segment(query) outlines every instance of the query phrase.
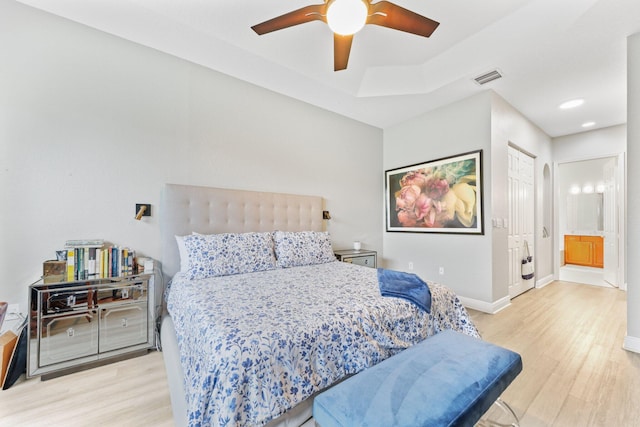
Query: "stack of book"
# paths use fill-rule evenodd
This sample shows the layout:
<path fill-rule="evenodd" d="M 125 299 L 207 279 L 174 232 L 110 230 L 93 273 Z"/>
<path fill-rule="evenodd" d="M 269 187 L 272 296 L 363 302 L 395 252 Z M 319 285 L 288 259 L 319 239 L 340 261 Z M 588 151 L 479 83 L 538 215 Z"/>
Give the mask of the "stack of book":
<path fill-rule="evenodd" d="M 109 246 L 105 246 L 103 239 L 94 239 L 92 240 L 69 240 L 65 243 L 66 261 L 66 281 L 126 276 L 135 273 L 135 252 L 127 247 Z"/>

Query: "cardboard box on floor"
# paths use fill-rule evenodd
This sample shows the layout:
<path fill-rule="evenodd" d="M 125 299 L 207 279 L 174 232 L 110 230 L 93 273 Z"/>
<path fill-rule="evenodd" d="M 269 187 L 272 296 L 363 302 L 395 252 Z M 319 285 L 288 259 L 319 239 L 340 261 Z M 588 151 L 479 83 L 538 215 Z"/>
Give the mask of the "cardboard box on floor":
<path fill-rule="evenodd" d="M 8 366 L 17 343 L 17 339 L 18 337 L 13 331 L 9 330 L 4 333 L 0 336 L 0 385 L 4 383 L 5 377 L 7 373 Z"/>

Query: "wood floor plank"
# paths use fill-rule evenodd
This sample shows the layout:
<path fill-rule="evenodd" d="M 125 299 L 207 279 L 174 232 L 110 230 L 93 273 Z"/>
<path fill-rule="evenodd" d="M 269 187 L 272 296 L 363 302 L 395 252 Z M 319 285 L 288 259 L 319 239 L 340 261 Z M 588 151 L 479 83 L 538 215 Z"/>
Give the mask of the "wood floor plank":
<path fill-rule="evenodd" d="M 553 427 L 568 427 L 587 426 L 589 422 L 591 414 L 591 410 L 588 404 L 581 400 L 569 395 L 563 402 L 563 405 L 558 415 L 553 423 Z M 526 426 L 526 420 L 522 420 L 522 427 Z"/>

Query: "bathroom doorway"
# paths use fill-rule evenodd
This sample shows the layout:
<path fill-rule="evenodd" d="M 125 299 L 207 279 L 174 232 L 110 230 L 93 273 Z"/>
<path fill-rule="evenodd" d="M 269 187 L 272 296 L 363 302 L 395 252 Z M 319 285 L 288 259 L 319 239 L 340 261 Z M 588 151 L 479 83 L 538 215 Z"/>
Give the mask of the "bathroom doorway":
<path fill-rule="evenodd" d="M 623 200 L 620 196 L 623 183 L 621 172 L 623 168 L 620 155 L 558 164 L 558 210 L 559 280 L 609 287 L 620 287 L 624 258 L 624 248 L 621 236 L 624 211 L 621 207 Z"/>

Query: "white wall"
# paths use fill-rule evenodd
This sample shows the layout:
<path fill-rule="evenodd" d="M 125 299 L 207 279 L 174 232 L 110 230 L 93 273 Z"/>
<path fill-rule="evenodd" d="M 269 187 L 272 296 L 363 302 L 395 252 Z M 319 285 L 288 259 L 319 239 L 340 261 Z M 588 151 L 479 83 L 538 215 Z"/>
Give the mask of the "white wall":
<path fill-rule="evenodd" d="M 441 158 L 480 149 L 484 150 L 483 155 L 484 199 L 484 235 L 470 235 L 393 232 L 384 232 L 384 253 L 387 268 L 408 271 L 408 262 L 413 262 L 415 273 L 426 279 L 435 280 L 448 286 L 462 296 L 482 301 L 492 301 L 491 286 L 491 228 L 490 223 L 492 189 L 489 183 L 491 178 L 490 143 L 491 133 L 490 96 L 488 91 L 420 116 L 398 125 L 385 129 L 383 157 L 385 170 Z M 439 267 L 444 267 L 445 275 L 439 275 Z"/>
<path fill-rule="evenodd" d="M 493 194 L 494 209 L 492 214 L 494 218 L 508 218 L 508 146 L 512 145 L 532 156 L 534 161 L 535 220 L 534 227 L 534 260 L 537 285 L 550 281 L 553 271 L 553 258 L 552 253 L 553 241 L 551 237 L 543 238 L 544 198 L 544 184 L 543 171 L 545 165 L 551 165 L 551 138 L 497 94 L 492 95 L 492 115 L 493 179 L 491 183 Z M 495 228 L 493 242 L 493 302 L 508 296 L 508 230 L 504 228 Z"/>
<path fill-rule="evenodd" d="M 627 257 L 628 261 L 627 266 L 627 334 L 624 345 L 628 349 L 640 353 L 640 265 L 638 261 L 640 257 L 640 192 L 637 188 L 640 184 L 640 170 L 637 166 L 640 162 L 640 32 L 628 38 L 627 45 L 627 58 L 628 62 L 627 75 L 627 88 L 628 94 L 627 115 L 628 119 L 627 128 L 628 142 L 627 147 L 627 162 L 629 166 L 627 170 L 628 189 L 627 196 Z"/>
<path fill-rule="evenodd" d="M 554 138 L 552 144 L 552 153 L 554 162 L 561 163 L 613 156 L 626 152 L 627 146 L 627 125 L 619 125 L 570 135 Z"/>
<path fill-rule="evenodd" d="M 336 248 L 350 247 L 353 240 L 361 240 L 364 247 L 381 251 L 382 137 L 381 130 L 305 104 L 187 62 L 7 0 L 0 0 L 0 188 L 3 199 L 0 208 L 0 270 L 3 276 L 0 300 L 19 302 L 24 312 L 28 285 L 42 273 L 42 261 L 53 258 L 67 239 L 100 238 L 131 247 L 148 256 L 160 259 L 159 200 L 164 182 L 317 195 L 324 197 L 333 218 L 328 225 Z M 152 217 L 139 221 L 133 220 L 136 203 L 152 203 Z"/>
<path fill-rule="evenodd" d="M 493 311 L 509 303 L 508 297 L 507 228 L 492 228 L 492 218 L 508 218 L 507 146 L 514 144 L 537 157 L 535 167 L 537 193 L 542 186 L 542 171 L 545 163 L 550 163 L 550 138 L 492 91 L 486 91 L 384 130 L 384 166 L 386 170 L 479 149 L 483 149 L 483 165 L 484 235 L 405 233 L 385 232 L 384 237 L 384 255 L 388 267 L 407 271 L 412 261 L 416 274 L 440 282 L 455 290 L 469 306 L 485 311 Z M 551 272 L 552 266 L 550 258 L 536 251 L 535 258 L 542 258 L 540 269 Z M 536 201 L 536 216 L 541 218 L 541 207 Z M 438 275 L 439 267 L 444 267 L 445 275 Z M 541 235 L 541 227 L 536 227 L 536 236 Z"/>

